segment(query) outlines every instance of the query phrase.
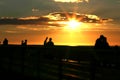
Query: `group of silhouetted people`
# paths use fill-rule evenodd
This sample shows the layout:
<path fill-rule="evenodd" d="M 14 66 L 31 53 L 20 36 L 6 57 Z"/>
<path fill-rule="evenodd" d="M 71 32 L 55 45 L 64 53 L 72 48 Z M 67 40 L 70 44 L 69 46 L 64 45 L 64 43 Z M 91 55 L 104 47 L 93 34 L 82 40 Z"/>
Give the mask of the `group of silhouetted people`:
<path fill-rule="evenodd" d="M 21 43 L 21 45 L 26 46 L 27 44 L 27 40 L 22 40 Z"/>
<path fill-rule="evenodd" d="M 54 41 L 53 43 L 52 38 L 49 38 L 49 41 L 47 36 L 44 42 L 44 46 L 45 46 L 49 47 L 54 46 Z M 48 41 L 47 42 L 47 40 L 48 40 Z"/>
<path fill-rule="evenodd" d="M 100 35 L 100 36 L 96 41 L 94 47 L 96 49 L 109 49 L 110 47 L 108 41 L 107 43 L 107 39 L 104 35 Z"/>
<path fill-rule="evenodd" d="M 2 43 L 3 43 L 3 45 L 7 46 L 8 44 L 8 40 L 9 39 L 5 38 Z M 22 40 L 21 43 L 21 45 L 27 45 L 27 40 Z"/>

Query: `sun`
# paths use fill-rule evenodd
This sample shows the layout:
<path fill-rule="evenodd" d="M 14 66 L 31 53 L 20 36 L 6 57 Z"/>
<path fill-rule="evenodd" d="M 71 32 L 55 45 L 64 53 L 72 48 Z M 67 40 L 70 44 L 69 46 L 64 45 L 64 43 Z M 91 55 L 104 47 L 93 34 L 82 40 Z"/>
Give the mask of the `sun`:
<path fill-rule="evenodd" d="M 73 19 L 67 22 L 69 23 L 67 25 L 71 28 L 77 28 L 75 27 L 79 26 L 79 22 L 76 20 Z"/>
<path fill-rule="evenodd" d="M 74 30 L 75 29 L 79 28 L 81 26 L 81 22 L 80 22 L 76 19 L 70 19 L 67 23 L 67 27 Z"/>

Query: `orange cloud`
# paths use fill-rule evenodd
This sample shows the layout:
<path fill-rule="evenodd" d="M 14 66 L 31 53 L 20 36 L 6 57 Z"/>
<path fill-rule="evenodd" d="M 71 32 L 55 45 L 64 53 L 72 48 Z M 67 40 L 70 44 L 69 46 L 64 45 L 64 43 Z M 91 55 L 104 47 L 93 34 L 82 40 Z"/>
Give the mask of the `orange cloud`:
<path fill-rule="evenodd" d="M 39 19 L 41 17 L 34 16 L 31 16 L 27 17 L 22 17 L 17 19 L 24 20 L 35 19 Z"/>
<path fill-rule="evenodd" d="M 27 25 L 28 26 L 21 25 L 16 27 L 18 29 L 20 29 L 30 31 L 37 31 L 48 30 L 51 29 L 47 26 L 48 27 L 45 26 L 41 26 L 43 27 L 39 26 L 33 26 L 35 27 L 31 26 Z"/>
<path fill-rule="evenodd" d="M 8 31 L 4 31 L 7 33 L 18 33 L 16 31 L 6 30 Z"/>

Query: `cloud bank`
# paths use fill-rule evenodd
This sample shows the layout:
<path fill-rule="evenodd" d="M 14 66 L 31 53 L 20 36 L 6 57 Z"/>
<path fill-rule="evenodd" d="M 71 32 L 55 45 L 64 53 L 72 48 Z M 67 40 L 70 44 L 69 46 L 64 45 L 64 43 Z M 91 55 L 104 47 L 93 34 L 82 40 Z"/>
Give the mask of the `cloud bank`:
<path fill-rule="evenodd" d="M 81 22 L 88 23 L 99 23 L 106 22 L 113 21 L 113 19 L 103 18 L 100 17 L 96 15 L 92 14 L 83 14 L 72 12 L 52 12 L 54 13 L 49 13 L 49 15 L 45 16 L 52 20 L 61 21 L 67 21 L 65 20 L 69 21 L 71 19 L 75 19 Z"/>

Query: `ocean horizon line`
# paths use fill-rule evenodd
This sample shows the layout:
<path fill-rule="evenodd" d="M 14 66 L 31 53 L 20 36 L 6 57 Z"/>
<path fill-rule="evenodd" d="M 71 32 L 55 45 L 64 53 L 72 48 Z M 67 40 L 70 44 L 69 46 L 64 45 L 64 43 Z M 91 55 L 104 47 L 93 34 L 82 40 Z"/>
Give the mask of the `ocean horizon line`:
<path fill-rule="evenodd" d="M 57 44 L 53 46 L 62 46 L 75 47 L 94 47 L 94 45 L 69 45 L 61 44 Z M 27 44 L 27 46 L 45 46 L 42 44 Z M 8 44 L 8 46 L 21 46 L 21 44 Z M 120 45 L 110 45 L 110 47 L 115 47 L 116 46 L 120 47 Z M 2 45 L 4 44 L 0 44 L 0 46 Z"/>

